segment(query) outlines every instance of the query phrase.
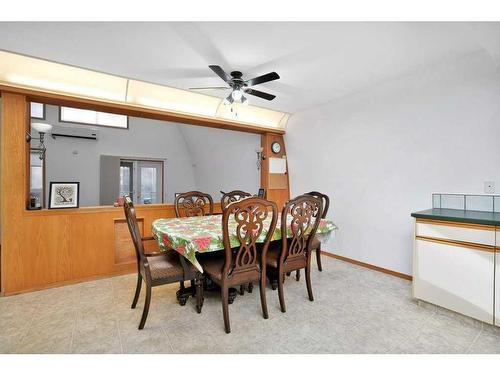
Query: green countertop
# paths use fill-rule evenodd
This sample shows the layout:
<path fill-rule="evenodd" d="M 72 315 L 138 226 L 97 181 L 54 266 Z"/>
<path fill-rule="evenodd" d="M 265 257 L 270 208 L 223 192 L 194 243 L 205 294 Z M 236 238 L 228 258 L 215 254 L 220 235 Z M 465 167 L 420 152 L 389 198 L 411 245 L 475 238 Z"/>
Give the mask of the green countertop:
<path fill-rule="evenodd" d="M 461 210 L 453 209 L 430 209 L 412 213 L 411 216 L 417 218 L 439 220 L 457 222 L 463 222 L 468 223 L 500 226 L 500 212 L 496 213 L 490 212 Z"/>

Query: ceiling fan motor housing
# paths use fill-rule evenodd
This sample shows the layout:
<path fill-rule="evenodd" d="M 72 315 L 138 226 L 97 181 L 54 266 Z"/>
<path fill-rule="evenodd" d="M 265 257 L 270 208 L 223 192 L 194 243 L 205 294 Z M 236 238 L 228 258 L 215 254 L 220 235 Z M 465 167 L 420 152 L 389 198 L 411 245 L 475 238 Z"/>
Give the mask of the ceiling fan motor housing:
<path fill-rule="evenodd" d="M 243 79 L 242 78 L 242 72 L 238 71 L 233 71 L 229 74 L 232 76 L 231 83 L 233 85 L 231 85 L 234 89 L 238 89 L 242 87 L 246 86 Z"/>

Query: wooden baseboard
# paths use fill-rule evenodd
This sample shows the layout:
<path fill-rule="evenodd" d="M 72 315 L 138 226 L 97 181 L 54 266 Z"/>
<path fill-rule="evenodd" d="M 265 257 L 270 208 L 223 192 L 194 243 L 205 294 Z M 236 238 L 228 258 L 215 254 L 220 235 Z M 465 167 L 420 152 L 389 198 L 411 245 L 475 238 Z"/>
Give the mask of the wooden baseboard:
<path fill-rule="evenodd" d="M 345 257 L 329 252 L 322 250 L 321 254 L 327 256 L 340 260 L 360 266 L 380 272 L 404 279 L 407 280 L 412 281 L 412 276 L 377 266 L 359 261 L 357 260 Z"/>

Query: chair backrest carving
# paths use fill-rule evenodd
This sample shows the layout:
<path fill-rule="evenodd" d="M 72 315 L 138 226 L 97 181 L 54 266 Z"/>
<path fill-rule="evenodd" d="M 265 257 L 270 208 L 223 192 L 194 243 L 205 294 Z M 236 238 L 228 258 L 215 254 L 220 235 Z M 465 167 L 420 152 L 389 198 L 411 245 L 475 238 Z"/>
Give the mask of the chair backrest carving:
<path fill-rule="evenodd" d="M 174 203 L 174 206 L 177 219 L 182 216 L 186 217 L 199 216 L 212 215 L 214 210 L 214 205 L 212 197 L 208 194 L 202 192 L 196 191 L 192 191 L 183 193 L 176 196 Z"/>
<path fill-rule="evenodd" d="M 221 209 L 224 210 L 229 204 L 240 200 L 244 198 L 250 197 L 253 195 L 252 194 L 239 190 L 234 190 L 232 191 L 227 193 L 223 193 L 221 200 Z"/>
<path fill-rule="evenodd" d="M 250 197 L 245 199 L 231 203 L 227 206 L 223 212 L 222 222 L 223 232 L 223 238 L 225 250 L 225 261 L 222 274 L 225 280 L 232 279 L 243 282 L 257 279 L 265 264 L 265 259 L 269 245 L 271 239 L 275 230 L 277 221 L 277 207 L 275 203 L 258 197 Z M 267 228 L 267 233 L 263 243 L 262 242 L 257 245 L 257 240 Z M 235 240 L 239 241 L 239 246 L 235 247 Z M 236 229 L 230 232 L 230 220 L 231 222 L 231 227 Z M 231 237 L 234 241 L 231 245 Z M 263 249 L 260 254 L 259 249 Z"/>
<path fill-rule="evenodd" d="M 305 194 L 288 201 L 283 208 L 281 219 L 282 247 L 282 252 L 280 258 L 280 262 L 290 262 L 296 260 L 307 259 L 310 254 L 310 248 L 313 237 L 314 238 L 322 216 L 322 199 L 311 195 Z M 291 237 L 289 238 L 285 235 L 289 227 L 291 232 Z"/>
<path fill-rule="evenodd" d="M 312 191 L 306 194 L 311 195 L 317 197 L 321 199 L 323 203 L 323 209 L 322 218 L 325 219 L 327 215 L 329 207 L 330 201 L 329 196 L 320 192 L 316 191 Z"/>

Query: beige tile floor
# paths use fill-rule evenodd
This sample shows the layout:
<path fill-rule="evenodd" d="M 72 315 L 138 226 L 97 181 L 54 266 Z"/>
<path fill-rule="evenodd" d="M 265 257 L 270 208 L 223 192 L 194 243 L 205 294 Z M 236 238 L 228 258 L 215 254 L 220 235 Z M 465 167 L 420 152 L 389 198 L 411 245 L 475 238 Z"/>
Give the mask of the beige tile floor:
<path fill-rule="evenodd" d="M 474 320 L 428 304 L 417 304 L 411 297 L 411 284 L 407 281 L 329 258 L 324 257 L 324 272 L 314 271 L 312 278 L 316 301 L 308 302 L 304 278 L 298 282 L 288 277 L 285 287 L 287 314 L 280 313 L 277 292 L 267 288 L 270 319 L 264 320 L 261 316 L 258 287 L 253 293 L 238 297 L 230 308 L 232 334 L 224 334 L 220 299 L 216 293 L 207 293 L 203 312 L 199 316 L 195 311 L 193 298 L 183 308 L 175 302 L 175 286 L 154 288 L 151 311 L 145 329 L 141 331 L 137 330 L 142 310 L 142 297 L 136 310 L 131 310 L 130 305 L 135 285 L 135 275 L 128 275 L 15 296 L 0 298 L 0 352 L 5 353 L 500 353 L 500 330 Z"/>

